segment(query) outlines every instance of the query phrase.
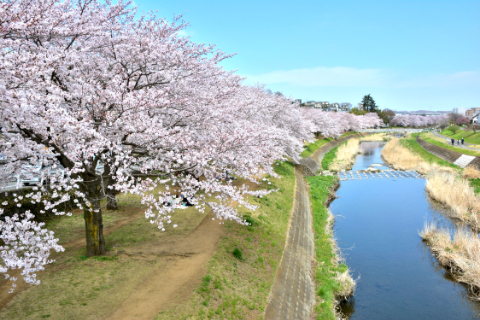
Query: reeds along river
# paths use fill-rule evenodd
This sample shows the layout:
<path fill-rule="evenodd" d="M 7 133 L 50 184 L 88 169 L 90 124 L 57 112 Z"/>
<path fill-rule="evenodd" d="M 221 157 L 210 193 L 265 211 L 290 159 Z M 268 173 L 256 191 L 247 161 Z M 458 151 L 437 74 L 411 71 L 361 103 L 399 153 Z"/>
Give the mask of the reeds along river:
<path fill-rule="evenodd" d="M 342 181 L 336 194 L 338 198 L 331 203 L 330 209 L 336 217 L 335 234 L 349 267 L 353 272 L 354 279 L 360 276 L 354 297 L 341 306 L 343 313 L 353 319 L 480 319 L 480 303 L 471 300 L 465 287 L 452 281 L 448 274 L 433 255 L 418 234 L 426 221 L 435 221 L 448 228 L 454 228 L 455 224 L 429 199 L 425 191 L 425 179 L 366 179 Z M 357 157 L 353 170 L 362 170 L 373 164 L 383 164 L 380 154 L 384 143 L 378 142 L 362 142 L 361 147 L 363 153 Z"/>

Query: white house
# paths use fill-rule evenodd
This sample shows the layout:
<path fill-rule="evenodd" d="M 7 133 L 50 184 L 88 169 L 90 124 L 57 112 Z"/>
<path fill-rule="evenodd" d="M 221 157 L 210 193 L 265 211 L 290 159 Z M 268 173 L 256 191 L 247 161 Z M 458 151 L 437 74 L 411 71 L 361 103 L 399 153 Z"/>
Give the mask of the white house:
<path fill-rule="evenodd" d="M 478 124 L 479 122 L 479 117 L 480 113 L 478 113 L 472 117 L 472 123 L 474 123 Z"/>

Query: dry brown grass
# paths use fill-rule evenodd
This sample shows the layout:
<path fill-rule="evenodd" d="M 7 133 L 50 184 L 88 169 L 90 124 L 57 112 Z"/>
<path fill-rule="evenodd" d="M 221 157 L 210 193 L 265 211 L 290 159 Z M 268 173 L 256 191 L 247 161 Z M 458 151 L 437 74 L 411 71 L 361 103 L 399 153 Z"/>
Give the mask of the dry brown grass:
<path fill-rule="evenodd" d="M 480 228 L 480 197 L 475 195 L 473 188 L 469 184 L 468 180 L 462 178 L 449 172 L 443 171 L 436 171 L 429 173 L 427 178 L 426 189 L 432 198 L 445 204 L 451 208 L 453 216 L 467 223 L 475 228 Z"/>
<path fill-rule="evenodd" d="M 480 178 L 480 171 L 477 170 L 473 167 L 471 166 L 469 166 L 465 168 L 463 172 L 463 177 L 466 179 L 473 179 Z"/>
<path fill-rule="evenodd" d="M 431 171 L 438 170 L 445 170 L 453 173 L 453 169 L 441 166 L 435 163 L 430 163 L 426 161 L 419 156 L 415 154 L 407 148 L 401 145 L 398 138 L 392 138 L 385 146 L 382 151 L 382 155 L 384 159 L 394 167 L 394 169 L 401 170 L 414 170 L 422 174 L 426 174 Z"/>
<path fill-rule="evenodd" d="M 452 239 L 447 229 L 440 229 L 436 226 L 432 224 L 426 224 L 420 235 L 431 247 L 432 251 L 439 260 L 440 264 L 450 271 L 456 281 L 466 284 L 475 300 L 480 300 L 480 240 L 476 234 L 464 229 L 455 231 Z"/>
<path fill-rule="evenodd" d="M 330 170 L 334 171 L 338 171 L 346 169 L 351 167 L 355 160 L 356 155 L 360 152 L 359 151 L 360 139 L 349 139 L 346 143 L 339 146 L 336 155 L 335 159 L 329 167 Z"/>
<path fill-rule="evenodd" d="M 391 139 L 392 138 L 391 134 L 387 133 L 378 133 L 376 134 L 369 135 L 361 138 L 360 137 L 360 141 L 387 141 Z"/>

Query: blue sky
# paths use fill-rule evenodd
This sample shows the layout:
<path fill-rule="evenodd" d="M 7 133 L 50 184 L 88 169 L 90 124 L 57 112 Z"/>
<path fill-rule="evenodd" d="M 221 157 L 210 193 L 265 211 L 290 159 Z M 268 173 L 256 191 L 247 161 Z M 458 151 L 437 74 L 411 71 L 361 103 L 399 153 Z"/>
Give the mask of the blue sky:
<path fill-rule="evenodd" d="M 371 94 L 379 107 L 400 110 L 450 110 L 456 107 L 463 108 L 480 107 L 480 1 L 421 1 L 386 1 L 236 1 L 185 1 L 181 0 L 167 1 L 135 0 L 141 11 L 158 11 L 159 16 L 171 19 L 174 14 L 183 14 L 185 20 L 191 22 L 185 33 L 195 42 L 216 44 L 223 52 L 238 54 L 224 63 L 224 67 L 246 77 L 245 84 L 263 83 L 273 91 L 281 91 L 286 96 L 308 100 L 359 103 L 365 94 Z"/>

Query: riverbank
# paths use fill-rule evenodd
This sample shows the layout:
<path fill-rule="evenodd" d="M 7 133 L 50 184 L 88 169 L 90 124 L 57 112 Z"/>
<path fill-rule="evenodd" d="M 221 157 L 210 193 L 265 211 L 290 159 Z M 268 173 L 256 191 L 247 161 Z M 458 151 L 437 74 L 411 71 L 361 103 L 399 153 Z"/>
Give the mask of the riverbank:
<path fill-rule="evenodd" d="M 335 241 L 333 233 L 334 217 L 328 208 L 331 201 L 335 198 L 334 194 L 335 190 L 339 185 L 338 180 L 335 176 L 316 176 L 307 178 L 308 185 L 309 184 L 315 234 L 315 247 L 316 259 L 315 272 L 317 296 L 315 310 L 317 314 L 317 319 L 337 319 L 338 315 L 338 311 L 337 307 L 340 302 L 346 300 L 353 295 L 355 289 L 356 283 L 352 277 L 348 268 L 341 257 L 341 253 Z"/>
<path fill-rule="evenodd" d="M 480 299 L 480 242 L 476 231 L 480 230 L 480 199 L 477 185 L 480 180 L 480 172 L 470 165 L 463 170 L 425 151 L 412 137 L 401 142 L 397 140 L 390 141 L 384 149 L 382 156 L 396 168 L 404 170 L 413 169 L 427 175 L 426 190 L 429 196 L 449 208 L 446 212 L 451 217 L 467 224 L 475 231 L 457 230 L 452 237 L 448 231 L 433 224 L 426 225 L 419 235 L 424 239 L 438 259 L 440 264 L 448 270 L 456 281 L 466 284 L 475 299 Z"/>
<path fill-rule="evenodd" d="M 419 234 L 429 245 L 432 251 L 439 261 L 441 265 L 447 269 L 453 276 L 456 281 L 466 285 L 473 299 L 480 301 L 480 241 L 477 235 L 473 234 L 469 231 L 465 230 L 458 230 L 451 236 L 448 230 L 440 228 L 433 224 L 426 224 L 424 228 Z"/>
<path fill-rule="evenodd" d="M 326 153 L 322 160 L 322 169 L 325 170 L 337 171 L 344 170 L 350 170 L 352 166 L 355 161 L 355 157 L 359 154 L 360 139 L 349 139 L 333 149 Z"/>

